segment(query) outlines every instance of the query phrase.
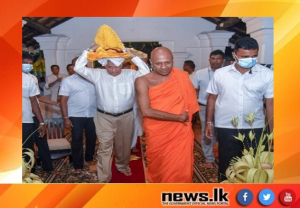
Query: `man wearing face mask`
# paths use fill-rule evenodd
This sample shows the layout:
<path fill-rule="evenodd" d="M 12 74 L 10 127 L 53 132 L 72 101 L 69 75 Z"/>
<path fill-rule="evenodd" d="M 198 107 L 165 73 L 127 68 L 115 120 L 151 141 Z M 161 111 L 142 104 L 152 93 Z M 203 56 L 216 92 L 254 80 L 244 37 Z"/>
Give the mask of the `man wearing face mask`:
<path fill-rule="evenodd" d="M 244 142 L 245 146 L 255 147 L 259 140 L 263 128 L 265 124 L 265 117 L 263 111 L 263 101 L 265 98 L 268 122 L 271 133 L 273 130 L 273 71 L 261 65 L 257 64 L 257 59 L 259 47 L 255 39 L 249 37 L 245 37 L 237 40 L 232 54 L 235 60 L 233 64 L 217 70 L 209 84 L 206 92 L 209 93 L 207 104 L 205 134 L 207 138 L 213 138 L 213 117 L 217 133 L 217 138 L 219 142 L 219 181 L 226 180 L 225 172 L 229 165 L 232 158 L 236 156 L 241 157 L 244 147 L 242 142 L 234 138 L 239 133 L 247 135 L 253 129 L 256 136 L 250 145 L 250 141 Z M 252 113 L 256 114 L 252 126 L 246 121 L 245 117 Z M 236 127 L 231 121 L 233 116 L 238 118 L 238 124 Z"/>
<path fill-rule="evenodd" d="M 42 164 L 42 169 L 45 171 L 53 171 L 51 172 L 55 174 L 57 173 L 53 168 L 50 152 L 46 137 L 45 134 L 43 138 L 41 138 L 40 139 L 38 131 L 32 136 L 34 139 L 34 141 L 39 151 L 38 152 L 40 160 L 41 158 Z M 38 81 L 35 75 L 29 73 L 32 69 L 31 64 L 23 64 L 22 67 L 22 72 L 26 73 L 28 75 L 33 79 L 36 86 L 38 89 Z M 60 104 L 56 102 L 51 100 L 46 97 L 40 96 L 40 93 L 36 95 L 36 98 L 41 102 L 57 106 Z M 39 122 L 36 116 L 32 113 L 32 117 L 34 122 L 33 128 L 34 130 L 38 128 L 39 126 Z M 28 60 L 32 60 L 32 57 L 28 54 L 29 56 L 26 55 L 27 59 Z"/>
<path fill-rule="evenodd" d="M 36 97 L 39 93 L 38 87 L 36 85 L 32 77 L 24 72 L 28 73 L 33 69 L 32 62 L 32 56 L 24 52 L 22 55 L 22 145 L 23 151 L 27 151 L 23 148 L 28 148 L 34 151 L 34 137 L 29 137 L 32 132 L 33 134 L 34 130 L 34 122 L 32 114 L 34 114 L 39 123 L 38 128 L 39 126 L 39 137 L 43 138 L 46 132 L 46 129 L 43 122 L 43 118 L 37 101 Z M 28 163 L 30 157 L 26 156 L 25 159 Z"/>

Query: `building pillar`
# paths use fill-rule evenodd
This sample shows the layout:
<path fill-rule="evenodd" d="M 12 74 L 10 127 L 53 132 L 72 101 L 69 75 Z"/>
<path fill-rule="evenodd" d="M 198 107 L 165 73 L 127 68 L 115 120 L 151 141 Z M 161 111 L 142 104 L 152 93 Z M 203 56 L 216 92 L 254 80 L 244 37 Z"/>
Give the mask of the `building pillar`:
<path fill-rule="evenodd" d="M 186 59 L 190 54 L 191 53 L 183 52 L 173 52 L 173 67 L 183 70 L 183 64 Z"/>
<path fill-rule="evenodd" d="M 232 32 L 220 30 L 216 30 L 214 31 L 208 32 L 204 32 L 200 33 L 197 35 L 199 40 L 200 40 L 200 49 L 199 47 L 198 51 L 199 56 L 198 59 L 194 58 L 194 59 L 199 61 L 195 62 L 195 61 L 193 62 L 200 67 L 196 68 L 199 69 L 205 68 L 209 66 L 209 61 L 208 61 L 210 53 L 213 51 L 218 49 L 223 51 L 224 53 L 225 51 L 226 46 L 229 46 L 229 40 L 232 36 L 234 33 Z M 191 50 L 190 48 L 189 51 Z M 191 49 L 194 50 L 196 49 Z"/>
<path fill-rule="evenodd" d="M 40 49 L 43 50 L 44 55 L 46 72 L 46 76 L 52 74 L 51 69 L 51 65 L 57 64 L 60 68 L 60 73 L 65 74 L 67 74 L 66 67 L 66 65 L 71 61 L 66 61 L 65 54 L 66 49 L 66 45 L 69 39 L 70 38 L 64 35 L 45 34 L 38 36 L 34 37 L 34 38 L 39 44 L 40 45 Z"/>
<path fill-rule="evenodd" d="M 240 18 L 246 23 L 247 31 L 247 32 L 252 38 L 256 39 L 259 45 L 259 50 L 258 59 L 259 63 L 266 64 L 273 64 L 274 45 L 274 41 L 273 32 L 274 26 L 273 21 L 273 17 L 242 17 L 244 18 Z"/>
<path fill-rule="evenodd" d="M 206 31 L 201 33 L 200 32 L 197 36 L 200 42 L 200 47 L 198 48 L 188 48 L 187 51 L 191 52 L 192 54 L 196 54 L 199 56 L 195 57 L 191 57 L 191 61 L 192 59 L 196 66 L 196 69 L 202 69 L 208 66 L 208 58 L 211 51 L 210 41 Z"/>
<path fill-rule="evenodd" d="M 208 32 L 207 34 L 210 40 L 211 49 L 212 51 L 217 50 L 222 50 L 225 54 L 225 49 L 228 45 L 229 47 L 229 40 L 234 34 L 234 32 L 231 32 L 223 30 L 214 30 L 216 31 Z"/>

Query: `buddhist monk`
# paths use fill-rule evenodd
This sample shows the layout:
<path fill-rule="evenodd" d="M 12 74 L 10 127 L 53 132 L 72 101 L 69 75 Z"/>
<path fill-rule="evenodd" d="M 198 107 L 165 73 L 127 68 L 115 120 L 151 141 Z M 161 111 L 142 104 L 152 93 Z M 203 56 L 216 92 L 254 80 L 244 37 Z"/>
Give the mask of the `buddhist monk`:
<path fill-rule="evenodd" d="M 187 72 L 173 68 L 173 57 L 172 53 L 168 48 L 162 47 L 158 47 L 152 51 L 150 63 L 154 69 L 152 72 L 136 79 L 135 86 L 140 110 L 144 119 L 144 129 L 146 137 L 146 157 L 148 162 L 147 175 L 149 182 L 156 183 L 191 183 L 193 174 L 193 148 L 194 136 L 191 123 L 192 114 L 199 111 L 196 94 Z"/>

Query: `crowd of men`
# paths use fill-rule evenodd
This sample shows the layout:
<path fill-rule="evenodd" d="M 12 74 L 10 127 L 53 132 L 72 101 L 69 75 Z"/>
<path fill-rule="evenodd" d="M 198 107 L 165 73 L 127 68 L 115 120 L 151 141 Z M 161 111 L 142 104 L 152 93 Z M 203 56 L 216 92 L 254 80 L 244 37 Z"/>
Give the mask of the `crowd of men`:
<path fill-rule="evenodd" d="M 215 142 L 219 141 L 219 181 L 224 180 L 225 172 L 232 158 L 236 156 L 241 156 L 244 145 L 232 137 L 240 132 L 248 133 L 253 128 L 256 135 L 260 135 L 265 124 L 264 103 L 265 103 L 269 127 L 273 132 L 273 71 L 258 64 L 257 59 L 259 47 L 255 39 L 247 37 L 237 40 L 232 55 L 235 60 L 233 64 L 224 67 L 225 55 L 221 50 L 212 51 L 209 57 L 209 66 L 203 69 L 195 70 L 195 64 L 190 60 L 185 61 L 182 71 L 173 67 L 173 56 L 171 51 L 164 47 L 157 47 L 151 52 L 150 63 L 153 69 L 150 73 L 148 64 L 125 48 L 114 32 L 110 37 L 116 39 L 113 47 L 106 42 L 98 42 L 84 51 L 67 66 L 68 76 L 59 73 L 59 65 L 51 65 L 52 74 L 47 77 L 45 87 L 51 90 L 51 99 L 43 100 L 39 95 L 38 84 L 30 74 L 32 67 L 32 58 L 23 53 L 22 76 L 22 107 L 23 147 L 34 149 L 34 141 L 38 147 L 43 169 L 47 171 L 53 171 L 49 150 L 45 136 L 46 131 L 38 101 L 52 104 L 56 110 L 53 116 L 63 118 L 64 126 L 72 131 L 72 146 L 73 165 L 76 173 L 81 173 L 85 162 L 92 166 L 95 152 L 95 141 L 99 139 L 99 147 L 97 151 L 97 172 L 99 183 L 110 183 L 112 176 L 112 155 L 114 155 L 116 169 L 127 177 L 131 176 L 130 161 L 131 150 L 135 147 L 139 123 L 142 123 L 146 141 L 147 175 L 148 181 L 154 183 L 192 183 L 194 158 L 193 152 L 194 136 L 192 125 L 192 119 L 198 111 L 201 123 L 201 144 L 206 160 L 204 166 L 211 169 L 216 161 L 212 149 Z M 255 121 L 250 127 L 244 117 L 251 113 L 255 113 Z M 129 57 L 136 66 L 136 70 L 129 69 L 122 64 L 128 62 Z M 93 69 L 90 63 L 96 60 L 102 65 L 102 69 Z M 231 121 L 232 116 L 239 118 L 238 126 L 234 126 Z M 100 29 L 106 34 L 111 28 L 104 24 Z M 40 128 L 34 137 L 28 137 L 36 128 Z M 84 151 L 83 144 L 83 132 L 86 139 Z"/>

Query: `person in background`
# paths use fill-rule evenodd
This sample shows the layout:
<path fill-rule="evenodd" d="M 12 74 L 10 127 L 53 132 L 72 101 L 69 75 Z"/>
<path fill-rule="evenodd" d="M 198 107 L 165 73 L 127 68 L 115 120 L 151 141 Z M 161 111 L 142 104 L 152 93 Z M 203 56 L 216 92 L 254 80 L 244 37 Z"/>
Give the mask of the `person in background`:
<path fill-rule="evenodd" d="M 66 68 L 69 75 L 70 76 L 74 74 L 75 74 L 74 68 L 74 64 L 68 64 Z"/>
<path fill-rule="evenodd" d="M 183 70 L 187 72 L 188 73 L 191 80 L 192 80 L 194 75 L 195 75 L 195 66 L 194 62 L 190 60 L 186 60 L 184 63 L 183 68 Z M 193 114 L 192 119 L 192 125 L 194 126 L 196 124 L 198 117 L 198 112 L 197 112 Z M 198 90 L 196 93 L 198 94 Z"/>
<path fill-rule="evenodd" d="M 192 78 L 195 72 L 195 66 L 194 62 L 190 60 L 186 60 L 184 63 L 183 68 L 184 71 L 188 72 L 188 73 L 190 77 L 191 78 Z"/>
<path fill-rule="evenodd" d="M 59 72 L 60 70 L 58 65 L 52 65 L 51 68 L 51 70 L 53 74 L 47 76 L 46 79 L 45 89 L 50 89 L 51 93 L 51 100 L 56 102 L 60 102 L 60 100 L 58 94 L 59 89 L 61 82 L 61 80 L 65 77 L 67 77 L 67 75 L 61 74 Z M 53 118 L 61 118 L 60 110 L 59 107 L 54 106 L 52 107 L 53 113 Z"/>
<path fill-rule="evenodd" d="M 206 124 L 206 109 L 208 93 L 207 95 L 206 90 L 210 80 L 212 79 L 214 72 L 218 69 L 222 67 L 225 61 L 225 55 L 223 51 L 219 50 L 215 50 L 210 53 L 209 60 L 209 67 L 196 71 L 195 74 L 192 79 L 192 82 L 195 88 L 198 93 L 198 102 L 201 107 L 201 110 L 199 111 L 199 115 L 201 123 L 201 145 L 206 161 L 204 165 L 207 168 L 213 168 L 213 164 L 215 161 L 215 157 L 213 153 L 213 145 L 215 144 L 216 140 L 215 135 L 213 135 L 213 139 L 210 139 L 205 136 L 204 131 Z"/>
<path fill-rule="evenodd" d="M 95 153 L 95 146 L 96 138 L 95 125 L 93 120 L 96 113 L 97 106 L 96 105 L 96 93 L 95 86 L 89 81 L 76 74 L 73 69 L 74 65 L 70 63 L 67 67 L 68 72 L 70 76 L 63 78 L 59 93 L 59 96 L 61 96 L 61 101 L 60 105 L 65 127 L 71 130 L 72 134 L 72 141 L 71 143 L 73 162 L 75 173 L 81 173 L 83 169 L 84 161 L 84 157 L 86 162 L 90 165 L 92 165 L 94 153 Z M 85 156 L 83 156 L 83 132 L 85 132 L 85 139 L 86 137 L 85 146 Z"/>

